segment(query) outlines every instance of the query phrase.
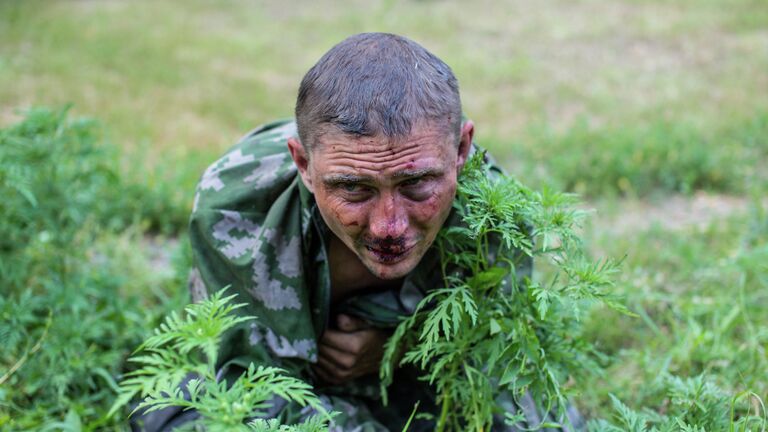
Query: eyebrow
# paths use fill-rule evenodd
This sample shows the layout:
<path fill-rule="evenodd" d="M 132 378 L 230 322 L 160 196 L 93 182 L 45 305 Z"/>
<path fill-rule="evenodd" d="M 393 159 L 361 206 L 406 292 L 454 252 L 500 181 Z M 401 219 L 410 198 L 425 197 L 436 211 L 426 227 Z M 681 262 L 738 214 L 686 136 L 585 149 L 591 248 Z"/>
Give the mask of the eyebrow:
<path fill-rule="evenodd" d="M 364 175 L 346 174 L 329 174 L 322 177 L 322 181 L 325 185 L 330 186 L 351 183 L 365 183 L 373 182 L 373 177 Z M 427 169 L 409 170 L 402 170 L 395 173 L 391 176 L 395 179 L 430 177 L 428 176 L 437 177 L 443 174 L 442 170 L 431 168 L 425 168 Z"/>
<path fill-rule="evenodd" d="M 326 185 L 332 186 L 347 183 L 359 183 L 368 182 L 372 181 L 372 177 L 368 176 L 364 176 L 349 174 L 330 174 L 322 177 L 322 182 Z"/>
<path fill-rule="evenodd" d="M 443 171 L 438 169 L 430 168 L 424 168 L 426 169 L 410 170 L 402 170 L 394 173 L 392 177 L 398 179 L 407 178 L 430 177 L 430 176 L 435 177 L 442 175 Z"/>

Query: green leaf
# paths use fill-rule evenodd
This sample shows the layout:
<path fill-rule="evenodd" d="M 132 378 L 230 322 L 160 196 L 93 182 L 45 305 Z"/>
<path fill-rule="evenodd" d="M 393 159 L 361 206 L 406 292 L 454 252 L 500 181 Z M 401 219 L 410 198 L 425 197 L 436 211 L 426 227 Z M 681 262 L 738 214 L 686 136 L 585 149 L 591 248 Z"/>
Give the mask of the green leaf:
<path fill-rule="evenodd" d="M 467 281 L 468 285 L 478 290 L 483 291 L 496 287 L 501 284 L 501 283 L 508 274 L 509 270 L 501 267 L 495 266 L 474 276 Z"/>
<path fill-rule="evenodd" d="M 500 325 L 496 319 L 492 318 L 489 320 L 490 326 L 490 334 L 493 335 L 497 334 L 497 333 L 501 332 L 502 329 Z"/>
<path fill-rule="evenodd" d="M 325 431 L 332 417 L 313 393 L 310 385 L 297 378 L 287 376 L 287 371 L 277 368 L 252 365 L 229 386 L 227 381 L 217 381 L 216 359 L 218 355 L 218 339 L 225 330 L 239 323 L 253 318 L 235 316 L 232 311 L 242 306 L 230 303 L 234 296 L 224 297 L 222 289 L 202 302 L 190 305 L 185 310 L 185 317 L 173 312 L 141 347 L 149 353 L 130 357 L 130 361 L 142 365 L 139 369 L 129 374 L 121 384 L 119 396 L 110 411 L 110 416 L 119 408 L 129 402 L 133 396 L 140 393 L 145 397 L 136 408 L 152 412 L 168 407 L 180 407 L 186 409 L 194 409 L 202 416 L 202 425 L 212 431 L 246 430 L 244 420 L 262 415 L 275 395 L 301 406 L 309 406 L 325 420 L 313 420 L 305 425 L 285 426 L 271 421 L 267 423 L 257 422 L 251 424 L 251 428 L 257 430 L 302 431 Z M 196 377 L 186 383 L 187 398 L 179 383 L 191 374 Z"/>
<path fill-rule="evenodd" d="M 519 372 L 518 369 L 510 364 L 505 370 L 499 382 L 500 386 L 505 386 L 510 383 L 516 380 Z"/>

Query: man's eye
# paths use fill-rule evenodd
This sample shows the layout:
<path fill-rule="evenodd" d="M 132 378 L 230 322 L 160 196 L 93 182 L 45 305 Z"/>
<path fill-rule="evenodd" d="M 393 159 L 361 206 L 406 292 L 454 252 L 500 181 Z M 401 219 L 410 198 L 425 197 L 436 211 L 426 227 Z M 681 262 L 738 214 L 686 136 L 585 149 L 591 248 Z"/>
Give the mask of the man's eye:
<path fill-rule="evenodd" d="M 407 187 L 415 186 L 422 182 L 424 180 L 421 178 L 412 178 L 414 179 L 409 179 L 402 182 L 401 185 Z"/>
<path fill-rule="evenodd" d="M 342 183 L 340 186 L 344 191 L 353 193 L 355 192 L 359 192 L 362 190 L 361 186 L 355 183 Z"/>
<path fill-rule="evenodd" d="M 422 201 L 428 198 L 432 195 L 433 183 L 424 178 L 412 178 L 404 181 L 400 183 L 402 193 L 411 200 Z"/>
<path fill-rule="evenodd" d="M 348 201 L 353 202 L 359 202 L 367 200 L 371 195 L 371 190 L 368 186 L 356 183 L 341 183 L 337 185 L 337 190 L 342 198 Z"/>

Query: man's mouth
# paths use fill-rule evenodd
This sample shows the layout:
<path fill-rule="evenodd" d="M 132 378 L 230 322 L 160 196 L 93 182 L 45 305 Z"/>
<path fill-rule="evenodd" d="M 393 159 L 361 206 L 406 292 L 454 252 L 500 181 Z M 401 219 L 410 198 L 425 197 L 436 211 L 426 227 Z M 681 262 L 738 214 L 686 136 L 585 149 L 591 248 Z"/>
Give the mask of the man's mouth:
<path fill-rule="evenodd" d="M 415 246 L 403 247 L 399 246 L 395 247 L 386 247 L 365 245 L 365 247 L 378 262 L 384 264 L 393 264 L 400 261 L 406 257 L 413 248 Z"/>

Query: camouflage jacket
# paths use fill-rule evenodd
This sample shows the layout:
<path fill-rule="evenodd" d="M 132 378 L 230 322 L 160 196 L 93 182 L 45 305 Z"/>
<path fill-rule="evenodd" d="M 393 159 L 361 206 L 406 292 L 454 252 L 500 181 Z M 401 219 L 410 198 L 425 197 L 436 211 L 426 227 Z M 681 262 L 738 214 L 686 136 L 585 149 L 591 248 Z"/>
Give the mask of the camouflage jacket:
<path fill-rule="evenodd" d="M 318 338 L 327 326 L 330 314 L 330 278 L 325 246 L 330 233 L 317 209 L 313 195 L 304 186 L 287 149 L 286 139 L 297 134 L 293 121 L 278 121 L 255 129 L 206 170 L 197 188 L 190 228 L 190 236 L 194 259 L 194 267 L 190 285 L 193 300 L 198 300 L 210 292 L 229 286 L 229 292 L 238 294 L 237 302 L 246 304 L 241 313 L 257 317 L 256 321 L 229 334 L 223 344 L 219 363 L 223 368 L 234 364 L 245 368 L 250 362 L 274 364 L 301 375 L 309 362 L 316 362 Z M 338 306 L 334 313 L 345 312 L 359 317 L 380 328 L 394 328 L 402 316 L 411 314 L 427 290 L 441 286 L 437 252 L 431 247 L 418 265 L 406 278 L 401 289 L 354 297 Z M 453 214 L 445 224 L 457 223 Z"/>

